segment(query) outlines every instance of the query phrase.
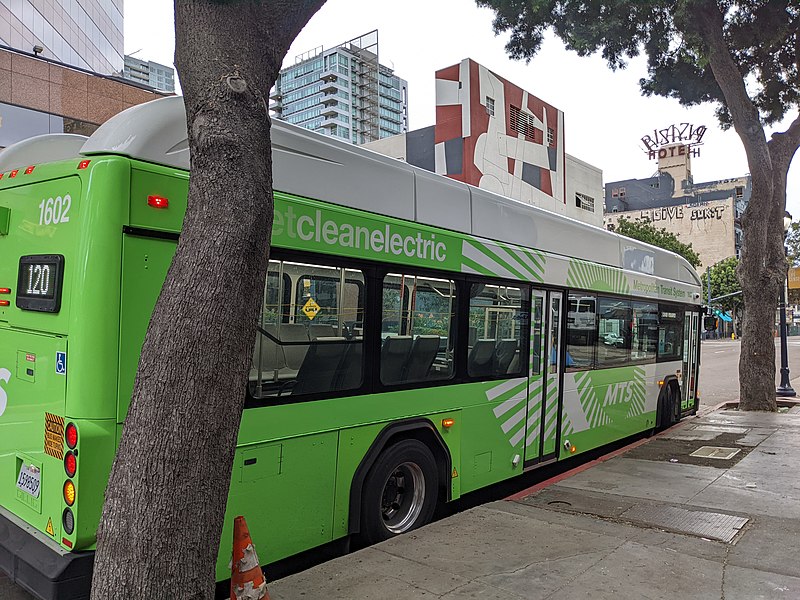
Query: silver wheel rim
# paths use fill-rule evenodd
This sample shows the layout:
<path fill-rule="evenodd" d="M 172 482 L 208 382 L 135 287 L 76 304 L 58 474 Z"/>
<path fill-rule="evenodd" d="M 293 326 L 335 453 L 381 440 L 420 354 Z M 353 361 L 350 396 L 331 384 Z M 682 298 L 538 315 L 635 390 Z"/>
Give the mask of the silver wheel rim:
<path fill-rule="evenodd" d="M 385 483 L 381 499 L 381 516 L 386 527 L 392 534 L 400 534 L 412 528 L 416 522 L 422 510 L 425 497 L 425 478 L 421 468 L 414 462 L 404 462 L 396 467 L 390 474 Z"/>

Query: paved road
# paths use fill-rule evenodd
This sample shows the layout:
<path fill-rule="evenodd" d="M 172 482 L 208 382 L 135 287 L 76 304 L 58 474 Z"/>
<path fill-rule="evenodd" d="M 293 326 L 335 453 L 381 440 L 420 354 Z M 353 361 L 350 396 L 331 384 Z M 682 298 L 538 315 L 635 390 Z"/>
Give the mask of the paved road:
<path fill-rule="evenodd" d="M 738 375 L 740 351 L 741 345 L 739 340 L 704 340 L 701 345 L 701 372 L 699 380 L 699 389 L 701 406 L 716 405 L 724 401 L 735 400 L 739 399 L 739 382 Z M 800 393 L 800 337 L 789 337 L 788 342 L 788 364 L 793 387 Z M 779 342 L 776 338 L 776 362 L 780 362 L 780 349 Z M 780 379 L 776 368 L 776 387 Z"/>

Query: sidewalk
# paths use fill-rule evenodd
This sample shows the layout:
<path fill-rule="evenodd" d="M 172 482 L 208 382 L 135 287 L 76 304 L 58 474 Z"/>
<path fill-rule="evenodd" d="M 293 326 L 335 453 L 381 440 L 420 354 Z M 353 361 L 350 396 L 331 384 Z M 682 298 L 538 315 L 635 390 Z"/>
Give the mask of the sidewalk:
<path fill-rule="evenodd" d="M 796 560 L 800 528 L 800 410 L 800 405 L 782 413 L 744 413 L 724 409 L 686 420 L 666 433 L 636 444 L 610 459 L 594 462 L 513 497 L 471 509 L 416 531 L 269 584 L 271 600 L 356 599 L 402 600 L 419 598 L 512 600 L 553 598 L 630 599 L 800 599 L 800 561 Z M 740 451 L 728 459 L 692 457 L 688 455 L 703 446 L 725 447 Z"/>

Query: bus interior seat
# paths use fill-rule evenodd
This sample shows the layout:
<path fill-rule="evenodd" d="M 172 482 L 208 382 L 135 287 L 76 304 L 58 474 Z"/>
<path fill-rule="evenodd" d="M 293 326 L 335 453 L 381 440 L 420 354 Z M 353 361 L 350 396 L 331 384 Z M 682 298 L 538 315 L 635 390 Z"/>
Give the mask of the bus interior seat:
<path fill-rule="evenodd" d="M 509 339 L 503 339 L 498 342 L 495 351 L 495 375 L 503 375 L 508 373 L 511 364 L 517 353 L 518 343 L 516 339 L 511 338 Z"/>
<path fill-rule="evenodd" d="M 308 331 L 308 336 L 311 341 L 321 337 L 333 337 L 338 335 L 334 325 L 326 324 L 310 324 Z"/>
<path fill-rule="evenodd" d="M 281 376 L 281 371 L 286 371 L 286 361 L 283 348 L 267 335 L 260 333 L 254 349 L 253 368 L 250 373 L 250 380 L 253 381 L 259 379 L 263 381 L 275 380 Z M 279 340 L 276 325 L 274 324 L 265 324 L 262 329 L 273 337 Z"/>
<path fill-rule="evenodd" d="M 412 336 L 390 336 L 385 339 L 381 350 L 380 365 L 380 378 L 383 384 L 393 384 L 401 382 L 403 378 L 403 372 L 412 348 Z"/>
<path fill-rule="evenodd" d="M 282 342 L 296 343 L 297 342 L 305 342 L 305 344 L 300 344 L 284 345 L 283 348 L 287 367 L 292 370 L 299 371 L 304 362 L 305 357 L 309 349 L 309 339 L 307 329 L 303 324 L 295 323 L 282 323 L 279 328 L 279 337 Z"/>
<path fill-rule="evenodd" d="M 339 390 L 343 390 L 356 389 L 360 387 L 363 381 L 363 338 L 357 338 L 345 344 L 346 348 L 339 370 L 339 374 L 334 389 Z"/>
<path fill-rule="evenodd" d="M 344 337 L 320 337 L 311 343 L 291 388 L 292 395 L 316 393 L 329 391 L 335 389 L 336 379 L 340 371 L 344 356 L 348 346 Z"/>
<path fill-rule="evenodd" d="M 495 353 L 496 339 L 478 339 L 470 350 L 468 357 L 468 373 L 474 377 L 491 376 L 493 373 L 493 366 Z"/>
<path fill-rule="evenodd" d="M 419 335 L 413 341 L 413 345 L 404 370 L 403 381 L 420 381 L 425 380 L 428 376 L 429 371 L 439 351 L 440 339 L 439 335 Z"/>

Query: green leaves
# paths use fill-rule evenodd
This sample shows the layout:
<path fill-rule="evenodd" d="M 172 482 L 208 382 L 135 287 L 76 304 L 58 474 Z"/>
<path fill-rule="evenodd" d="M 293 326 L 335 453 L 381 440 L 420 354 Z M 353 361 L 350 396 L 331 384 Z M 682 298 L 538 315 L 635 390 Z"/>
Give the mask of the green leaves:
<path fill-rule="evenodd" d="M 552 29 L 568 48 L 584 56 L 600 51 L 611 69 L 624 68 L 629 58 L 645 53 L 648 61 L 648 76 L 640 81 L 641 93 L 676 98 L 685 106 L 706 102 L 719 102 L 717 114 L 724 127 L 730 125 L 730 117 L 723 96 L 710 67 L 706 46 L 697 27 L 699 11 L 709 9 L 708 3 L 697 0 L 583 0 L 476 0 L 478 5 L 495 10 L 494 31 L 511 33 L 506 49 L 512 58 L 529 60 L 539 51 L 545 31 Z M 800 40 L 800 6 L 796 0 L 742 0 L 735 2 L 726 0 L 715 2 L 722 15 L 725 42 L 743 78 L 748 81 L 752 99 L 764 123 L 771 124 L 781 120 L 789 109 L 800 102 L 800 79 L 798 71 Z"/>
<path fill-rule="evenodd" d="M 614 229 L 616 233 L 674 252 L 684 257 L 692 266 L 696 267 L 700 265 L 699 255 L 693 249 L 691 243 L 685 244 L 679 241 L 675 234 L 669 232 L 664 228 L 656 228 L 649 219 L 630 220 L 621 216 Z"/>
<path fill-rule="evenodd" d="M 707 277 L 710 273 L 711 287 L 711 299 L 716 298 L 737 292 L 741 292 L 741 287 L 736 272 L 739 262 L 736 257 L 730 257 L 719 262 L 709 267 L 701 277 L 704 301 L 707 301 L 708 285 Z M 742 295 L 740 294 L 718 300 L 712 303 L 715 307 L 724 309 L 726 311 L 734 309 L 742 304 Z"/>

